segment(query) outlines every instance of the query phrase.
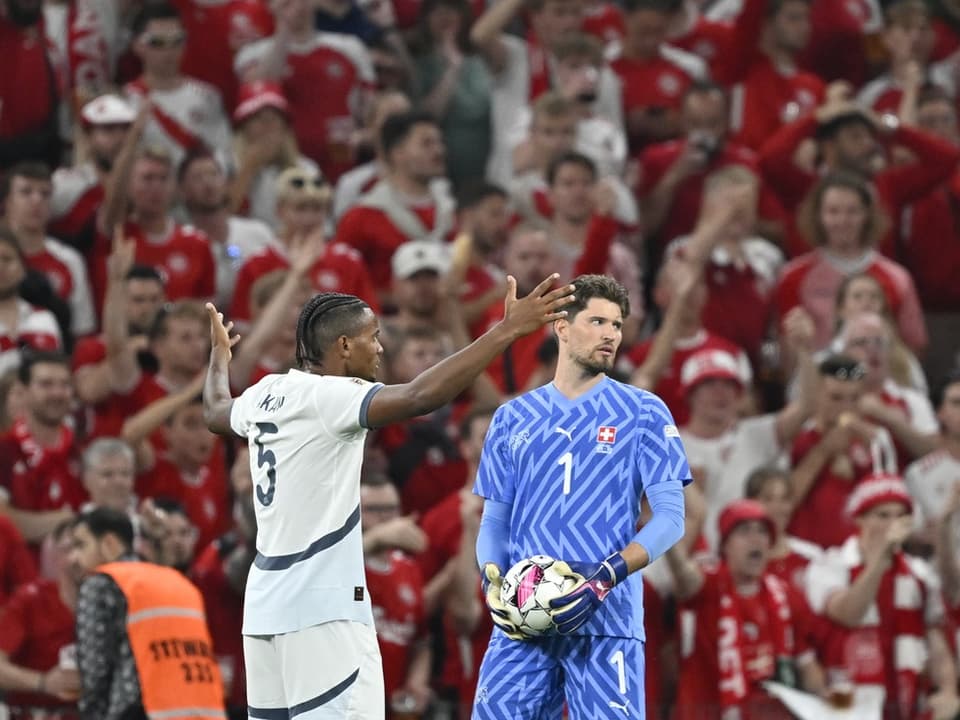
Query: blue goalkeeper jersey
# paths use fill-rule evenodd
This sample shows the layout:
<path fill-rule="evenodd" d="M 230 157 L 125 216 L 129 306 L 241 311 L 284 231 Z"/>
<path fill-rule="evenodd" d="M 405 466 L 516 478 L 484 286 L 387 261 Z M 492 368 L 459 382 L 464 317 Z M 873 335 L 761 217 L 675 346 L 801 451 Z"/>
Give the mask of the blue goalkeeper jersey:
<path fill-rule="evenodd" d="M 681 439 L 669 410 L 658 396 L 606 377 L 586 393 L 570 401 L 550 383 L 511 400 L 498 409 L 488 429 L 473 493 L 488 499 L 512 505 L 510 528 L 510 564 L 537 553 L 563 560 L 598 561 L 625 547 L 636 536 L 641 497 L 646 487 L 673 479 L 689 484 L 691 476 Z M 638 572 L 613 589 L 598 612 L 577 632 L 582 635 L 643 638 L 642 575 Z"/>

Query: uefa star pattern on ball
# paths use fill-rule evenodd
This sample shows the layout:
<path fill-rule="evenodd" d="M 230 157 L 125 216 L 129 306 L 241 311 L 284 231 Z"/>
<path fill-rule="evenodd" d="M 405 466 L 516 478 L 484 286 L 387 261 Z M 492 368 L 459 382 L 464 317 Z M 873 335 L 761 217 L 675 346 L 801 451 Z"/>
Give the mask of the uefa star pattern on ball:
<path fill-rule="evenodd" d="M 555 629 L 549 605 L 550 601 L 573 590 L 579 584 L 575 578 L 561 573 L 555 565 L 558 561 L 546 555 L 536 555 L 520 561 L 511 567 L 504 577 L 501 589 L 501 599 L 507 610 L 509 620 L 517 626 L 521 633 L 528 637 L 537 637 L 549 634 Z"/>

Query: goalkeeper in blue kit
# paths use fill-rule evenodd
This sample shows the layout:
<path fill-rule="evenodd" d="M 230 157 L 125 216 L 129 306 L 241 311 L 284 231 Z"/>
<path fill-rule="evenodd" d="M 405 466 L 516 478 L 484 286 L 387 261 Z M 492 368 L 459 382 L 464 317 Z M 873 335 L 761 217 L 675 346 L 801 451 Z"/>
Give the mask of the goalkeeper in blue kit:
<path fill-rule="evenodd" d="M 575 302 L 567 307 L 567 317 L 553 322 L 560 349 L 554 381 L 511 400 L 496 411 L 485 441 L 474 492 L 486 499 L 476 551 L 495 629 L 480 669 L 473 718 L 484 719 L 559 718 L 564 699 L 574 720 L 644 717 L 644 640 L 641 569 L 680 540 L 684 529 L 683 487 L 692 480 L 679 434 L 668 409 L 656 395 L 609 378 L 629 308 L 626 290 L 610 277 L 590 275 L 575 279 Z M 502 574 L 517 561 L 541 553 L 566 562 L 578 586 L 550 603 L 557 633 L 526 640 L 508 617 L 499 596 Z M 636 529 L 642 495 L 646 496 L 654 516 L 638 533 Z"/>

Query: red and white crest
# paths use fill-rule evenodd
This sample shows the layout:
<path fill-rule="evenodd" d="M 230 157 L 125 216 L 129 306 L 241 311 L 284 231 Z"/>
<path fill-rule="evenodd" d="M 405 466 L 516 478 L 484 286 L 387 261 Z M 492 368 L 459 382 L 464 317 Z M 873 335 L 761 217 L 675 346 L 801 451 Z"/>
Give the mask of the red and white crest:
<path fill-rule="evenodd" d="M 617 427 L 613 426 L 601 426 L 598 431 L 597 442 L 611 444 L 615 443 Z"/>

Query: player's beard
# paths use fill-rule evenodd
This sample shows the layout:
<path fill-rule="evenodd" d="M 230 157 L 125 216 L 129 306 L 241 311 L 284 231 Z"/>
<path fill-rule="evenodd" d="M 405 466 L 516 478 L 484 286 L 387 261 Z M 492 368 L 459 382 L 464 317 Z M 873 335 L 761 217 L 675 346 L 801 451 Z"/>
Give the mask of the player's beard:
<path fill-rule="evenodd" d="M 590 377 L 594 377 L 598 375 L 607 373 L 613 367 L 613 358 L 611 357 L 608 361 L 595 359 L 591 356 L 574 356 L 575 363 L 581 367 L 585 375 Z"/>

